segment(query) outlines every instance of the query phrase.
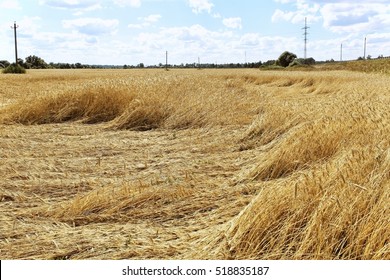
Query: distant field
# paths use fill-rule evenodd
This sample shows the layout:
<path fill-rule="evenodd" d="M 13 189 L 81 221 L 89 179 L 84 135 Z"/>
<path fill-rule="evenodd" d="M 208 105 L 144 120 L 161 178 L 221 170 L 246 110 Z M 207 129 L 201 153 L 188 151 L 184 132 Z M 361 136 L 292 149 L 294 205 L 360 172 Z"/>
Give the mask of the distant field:
<path fill-rule="evenodd" d="M 25 76 L 0 75 L 0 255 L 2 259 L 390 259 L 390 76 L 346 71 L 309 71 L 205 70 L 30 70 Z"/>
<path fill-rule="evenodd" d="M 390 57 L 385 59 L 362 60 L 354 61 L 336 62 L 332 63 L 328 63 L 316 66 L 317 69 L 328 70 L 345 70 L 361 72 L 367 73 L 371 73 L 390 74 Z"/>

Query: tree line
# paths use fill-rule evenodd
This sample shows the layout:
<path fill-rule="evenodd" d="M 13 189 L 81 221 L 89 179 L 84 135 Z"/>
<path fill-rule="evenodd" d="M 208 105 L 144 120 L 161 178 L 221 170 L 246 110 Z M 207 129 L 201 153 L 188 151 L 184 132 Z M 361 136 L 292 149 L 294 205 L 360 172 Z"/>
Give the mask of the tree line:
<path fill-rule="evenodd" d="M 26 56 L 25 60 L 18 58 L 18 65 L 26 69 L 123 69 L 146 68 L 166 68 L 164 67 L 173 68 L 259 68 L 263 64 L 262 62 L 240 63 L 227 63 L 223 64 L 209 63 L 204 63 L 200 64 L 196 63 L 191 63 L 174 65 L 170 64 L 167 65 L 160 63 L 157 65 L 153 65 L 145 66 L 143 62 L 136 65 L 93 65 L 78 63 L 46 63 L 44 59 L 34 55 L 31 55 L 27 57 Z M 0 68 L 6 68 L 12 64 L 8 60 L 0 60 Z"/>
<path fill-rule="evenodd" d="M 131 69 L 154 68 L 166 68 L 173 69 L 171 68 L 186 69 L 193 68 L 204 69 L 208 69 L 240 68 L 281 68 L 299 66 L 308 66 L 318 64 L 336 62 L 333 59 L 325 61 L 315 61 L 315 59 L 310 57 L 305 59 L 299 58 L 293 53 L 285 51 L 275 60 L 270 60 L 263 62 L 262 61 L 245 63 L 225 63 L 221 64 L 213 63 L 204 63 L 200 64 L 196 63 L 169 64 L 167 65 L 160 63 L 157 65 L 153 65 L 145 66 L 143 62 L 136 65 L 93 65 L 78 63 L 46 63 L 44 59 L 34 55 L 31 55 L 25 58 L 25 60 L 18 58 L 18 65 L 26 69 Z M 0 68 L 6 68 L 10 66 L 15 65 L 6 60 L 0 60 Z M 367 58 L 360 57 L 356 60 L 375 59 L 368 55 Z M 384 58 L 382 54 L 377 59 Z"/>
<path fill-rule="evenodd" d="M 226 68 L 256 68 L 279 67 L 284 67 L 302 65 L 311 65 L 317 62 L 312 58 L 305 59 L 299 58 L 294 54 L 286 51 L 287 52 L 282 53 L 277 60 L 269 60 L 264 62 L 234 63 L 226 63 L 222 64 L 212 63 L 204 63 L 200 64 L 196 63 L 178 64 L 180 65 L 172 64 L 167 65 L 160 63 L 156 65 L 145 66 L 143 62 L 136 65 L 93 65 L 78 63 L 46 63 L 44 59 L 34 55 L 30 55 L 24 59 L 18 59 L 18 65 L 26 69 L 118 69 L 151 68 L 198 68 L 200 69 L 217 68 L 221 69 Z M 5 60 L 0 60 L 0 68 L 6 68 L 12 64 Z"/>
<path fill-rule="evenodd" d="M 39 57 L 34 55 L 31 55 L 27 57 L 26 56 L 25 60 L 19 58 L 18 61 L 18 65 L 26 69 L 74 69 L 97 68 L 104 68 L 103 66 L 95 65 L 90 65 L 78 63 L 55 63 L 51 62 L 46 64 L 45 60 Z M 0 67 L 1 67 L 5 68 L 11 65 L 10 61 L 4 60 L 0 60 Z"/>

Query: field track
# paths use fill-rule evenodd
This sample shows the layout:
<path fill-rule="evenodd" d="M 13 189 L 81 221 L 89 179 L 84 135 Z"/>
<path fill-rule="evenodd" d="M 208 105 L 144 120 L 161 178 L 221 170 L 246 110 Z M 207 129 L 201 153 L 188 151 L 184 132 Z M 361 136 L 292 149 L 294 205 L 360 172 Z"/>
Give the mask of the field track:
<path fill-rule="evenodd" d="M 0 75 L 0 259 L 390 259 L 390 77 L 386 75 L 339 71 L 184 70 L 30 70 L 25 76 Z"/>

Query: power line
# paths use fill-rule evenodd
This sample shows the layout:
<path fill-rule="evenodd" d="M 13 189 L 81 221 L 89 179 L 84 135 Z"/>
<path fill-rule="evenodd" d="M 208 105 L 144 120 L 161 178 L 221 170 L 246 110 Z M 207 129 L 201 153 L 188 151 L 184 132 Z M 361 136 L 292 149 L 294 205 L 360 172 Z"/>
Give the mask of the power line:
<path fill-rule="evenodd" d="M 305 16 L 305 27 L 301 28 L 304 30 L 304 57 L 305 60 L 307 57 L 307 40 L 308 42 L 307 36 L 309 33 L 307 32 L 310 27 L 307 26 L 307 19 Z"/>

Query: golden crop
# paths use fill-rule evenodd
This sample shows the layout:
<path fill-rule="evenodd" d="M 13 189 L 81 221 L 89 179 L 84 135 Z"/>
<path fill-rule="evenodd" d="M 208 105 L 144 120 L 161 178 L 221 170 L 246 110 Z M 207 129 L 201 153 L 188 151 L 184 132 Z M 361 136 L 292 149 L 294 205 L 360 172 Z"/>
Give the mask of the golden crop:
<path fill-rule="evenodd" d="M 4 259 L 367 259 L 390 259 L 390 95 L 389 91 L 390 79 L 387 75 L 342 71 L 307 71 L 303 72 L 244 70 L 84 70 L 76 71 L 36 70 L 22 76 L 0 75 L 0 256 Z"/>

